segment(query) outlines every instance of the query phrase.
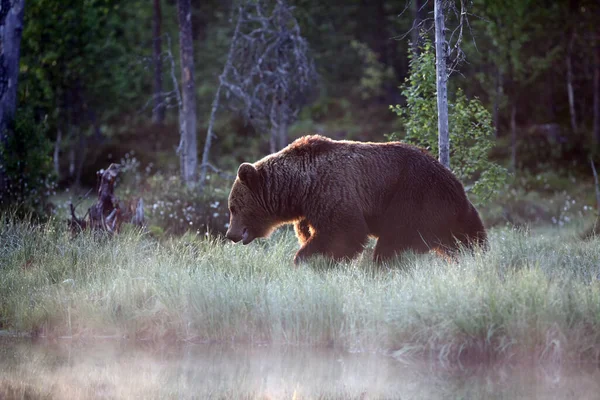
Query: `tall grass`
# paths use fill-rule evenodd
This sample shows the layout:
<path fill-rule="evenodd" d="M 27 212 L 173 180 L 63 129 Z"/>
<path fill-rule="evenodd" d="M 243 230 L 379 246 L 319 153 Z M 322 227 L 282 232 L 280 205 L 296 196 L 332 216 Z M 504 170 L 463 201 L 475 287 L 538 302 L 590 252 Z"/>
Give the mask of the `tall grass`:
<path fill-rule="evenodd" d="M 296 269 L 290 262 L 298 244 L 290 231 L 280 231 L 270 239 L 243 246 L 189 235 L 159 243 L 134 230 L 110 238 L 85 232 L 74 236 L 54 222 L 37 226 L 1 217 L 0 222 L 0 329 L 50 336 L 92 337 L 97 336 L 127 337 L 134 340 L 262 343 L 325 346 L 351 351 L 382 351 L 403 359 L 426 356 L 444 362 L 490 359 L 530 358 L 534 360 L 599 360 L 600 344 L 600 240 L 581 241 L 573 231 L 552 228 L 532 231 L 492 230 L 490 252 L 464 256 L 452 263 L 432 255 L 406 255 L 381 268 L 370 263 L 371 250 L 349 263 L 331 264 L 321 259 Z"/>

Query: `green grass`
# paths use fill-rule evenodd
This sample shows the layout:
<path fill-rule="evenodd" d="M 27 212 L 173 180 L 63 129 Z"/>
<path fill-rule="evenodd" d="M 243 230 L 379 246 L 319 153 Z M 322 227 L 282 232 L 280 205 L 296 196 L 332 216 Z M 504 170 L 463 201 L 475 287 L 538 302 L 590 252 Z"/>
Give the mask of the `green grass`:
<path fill-rule="evenodd" d="M 191 235 L 158 243 L 140 232 L 129 231 L 112 238 L 86 233 L 74 236 L 55 223 L 35 226 L 1 217 L 0 222 L 0 329 L 54 337 L 92 338 L 106 336 L 156 342 L 226 342 L 331 347 L 348 351 L 379 351 L 401 359 L 426 358 L 447 363 L 488 360 L 529 359 L 537 361 L 598 361 L 600 350 L 600 239 L 581 241 L 573 230 L 552 228 L 521 231 L 502 229 L 490 231 L 491 251 L 461 257 L 457 262 L 449 262 L 432 255 L 406 255 L 387 266 L 377 267 L 370 262 L 371 249 L 354 261 L 335 265 L 320 259 L 297 269 L 290 262 L 298 245 L 290 231 L 278 231 L 272 238 L 244 246 L 210 240 Z"/>

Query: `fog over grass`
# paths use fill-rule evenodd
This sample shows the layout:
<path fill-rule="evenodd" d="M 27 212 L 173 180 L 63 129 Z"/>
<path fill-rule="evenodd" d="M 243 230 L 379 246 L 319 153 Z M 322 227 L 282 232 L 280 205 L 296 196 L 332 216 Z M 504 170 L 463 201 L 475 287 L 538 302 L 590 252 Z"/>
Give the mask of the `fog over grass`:
<path fill-rule="evenodd" d="M 524 360 L 561 362 L 599 359 L 600 343 L 600 239 L 581 241 L 574 230 L 551 228 L 526 230 L 495 229 L 490 232 L 491 251 L 461 256 L 457 262 L 449 262 L 434 255 L 406 255 L 383 267 L 371 264 L 372 248 L 350 263 L 332 264 L 323 259 L 295 269 L 291 261 L 298 244 L 290 230 L 280 230 L 269 239 L 257 241 L 245 247 L 191 234 L 159 243 L 144 233 L 128 231 L 112 238 L 88 233 L 73 235 L 55 222 L 37 226 L 0 218 L 0 329 L 50 337 L 92 338 L 111 337 L 147 342 L 237 343 L 326 347 L 347 351 L 378 352 L 404 360 L 427 359 L 448 363 L 479 361 Z"/>
<path fill-rule="evenodd" d="M 243 344 L 164 346 L 139 346 L 113 341 L 84 342 L 67 340 L 45 341 L 35 344 L 22 340 L 0 340 L 0 399 L 163 399 L 167 398 L 188 399 L 337 399 L 341 400 L 356 399 L 498 399 L 555 398 L 596 399 L 600 388 L 600 371 L 596 368 L 575 368 L 563 365 L 542 365 L 535 367 L 505 364 L 462 368 L 444 368 L 437 364 L 418 362 L 407 364 L 380 355 L 298 346 L 250 346 Z"/>

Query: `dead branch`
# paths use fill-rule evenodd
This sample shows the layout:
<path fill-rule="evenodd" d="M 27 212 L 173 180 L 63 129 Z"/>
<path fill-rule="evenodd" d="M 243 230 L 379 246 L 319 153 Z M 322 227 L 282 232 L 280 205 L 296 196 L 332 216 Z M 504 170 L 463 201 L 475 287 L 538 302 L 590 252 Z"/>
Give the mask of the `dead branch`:
<path fill-rule="evenodd" d="M 87 227 L 87 223 L 85 220 L 85 216 L 81 219 L 77 218 L 75 211 L 76 206 L 74 206 L 71 202 L 70 204 L 71 220 L 68 221 L 71 232 L 76 233 L 86 229 Z M 87 212 L 86 215 L 87 217 Z"/>
<path fill-rule="evenodd" d="M 263 7 L 265 0 L 260 1 L 248 1 L 239 8 L 237 24 L 238 34 L 234 36 L 227 63 L 220 78 L 220 88 L 226 89 L 225 95 L 229 102 L 229 107 L 240 112 L 259 131 L 271 131 L 271 150 L 275 152 L 276 142 L 280 147 L 284 142 L 288 126 L 296 120 L 299 111 L 306 102 L 310 92 L 317 78 L 314 62 L 310 57 L 306 40 L 301 36 L 299 26 L 292 12 L 293 8 L 283 0 L 277 0 L 268 14 Z"/>
<path fill-rule="evenodd" d="M 211 111 L 201 163 L 201 171 L 199 184 L 201 190 L 204 188 L 208 167 L 216 169 L 209 164 L 208 159 L 213 137 L 215 136 L 213 132 L 214 124 L 219 105 L 221 90 L 225 78 L 232 66 L 232 60 L 234 51 L 239 35 L 242 19 L 243 7 L 239 7 L 237 22 L 234 31 L 227 59 L 222 73 L 219 77 L 219 84 L 212 104 Z"/>
<path fill-rule="evenodd" d="M 233 175 L 229 174 L 209 163 L 206 163 L 201 166 L 211 170 L 222 178 L 224 179 L 231 180 L 235 179 L 235 175 Z"/>

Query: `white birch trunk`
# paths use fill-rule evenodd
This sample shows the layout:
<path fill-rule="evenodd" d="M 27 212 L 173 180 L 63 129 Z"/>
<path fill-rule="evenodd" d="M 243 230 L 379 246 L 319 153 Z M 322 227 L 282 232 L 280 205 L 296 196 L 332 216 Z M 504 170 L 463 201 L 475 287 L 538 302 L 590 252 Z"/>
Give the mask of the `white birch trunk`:
<path fill-rule="evenodd" d="M 287 136 L 288 130 L 288 126 L 283 119 L 281 119 L 279 124 L 278 131 L 278 144 L 279 150 L 283 149 L 288 143 Z"/>
<path fill-rule="evenodd" d="M 195 184 L 198 159 L 197 148 L 196 117 L 196 106 L 194 72 L 192 29 L 190 0 L 177 0 L 178 10 L 180 37 L 181 76 L 182 92 L 182 107 L 180 110 L 180 131 L 182 138 L 180 152 L 180 156 L 183 180 L 187 186 L 192 186 Z"/>
<path fill-rule="evenodd" d="M 448 110 L 447 91 L 447 78 L 445 33 L 443 7 L 443 0 L 435 0 L 434 5 L 435 33 L 436 65 L 436 78 L 437 96 L 438 118 L 438 134 L 439 162 L 450 169 L 449 144 Z"/>

